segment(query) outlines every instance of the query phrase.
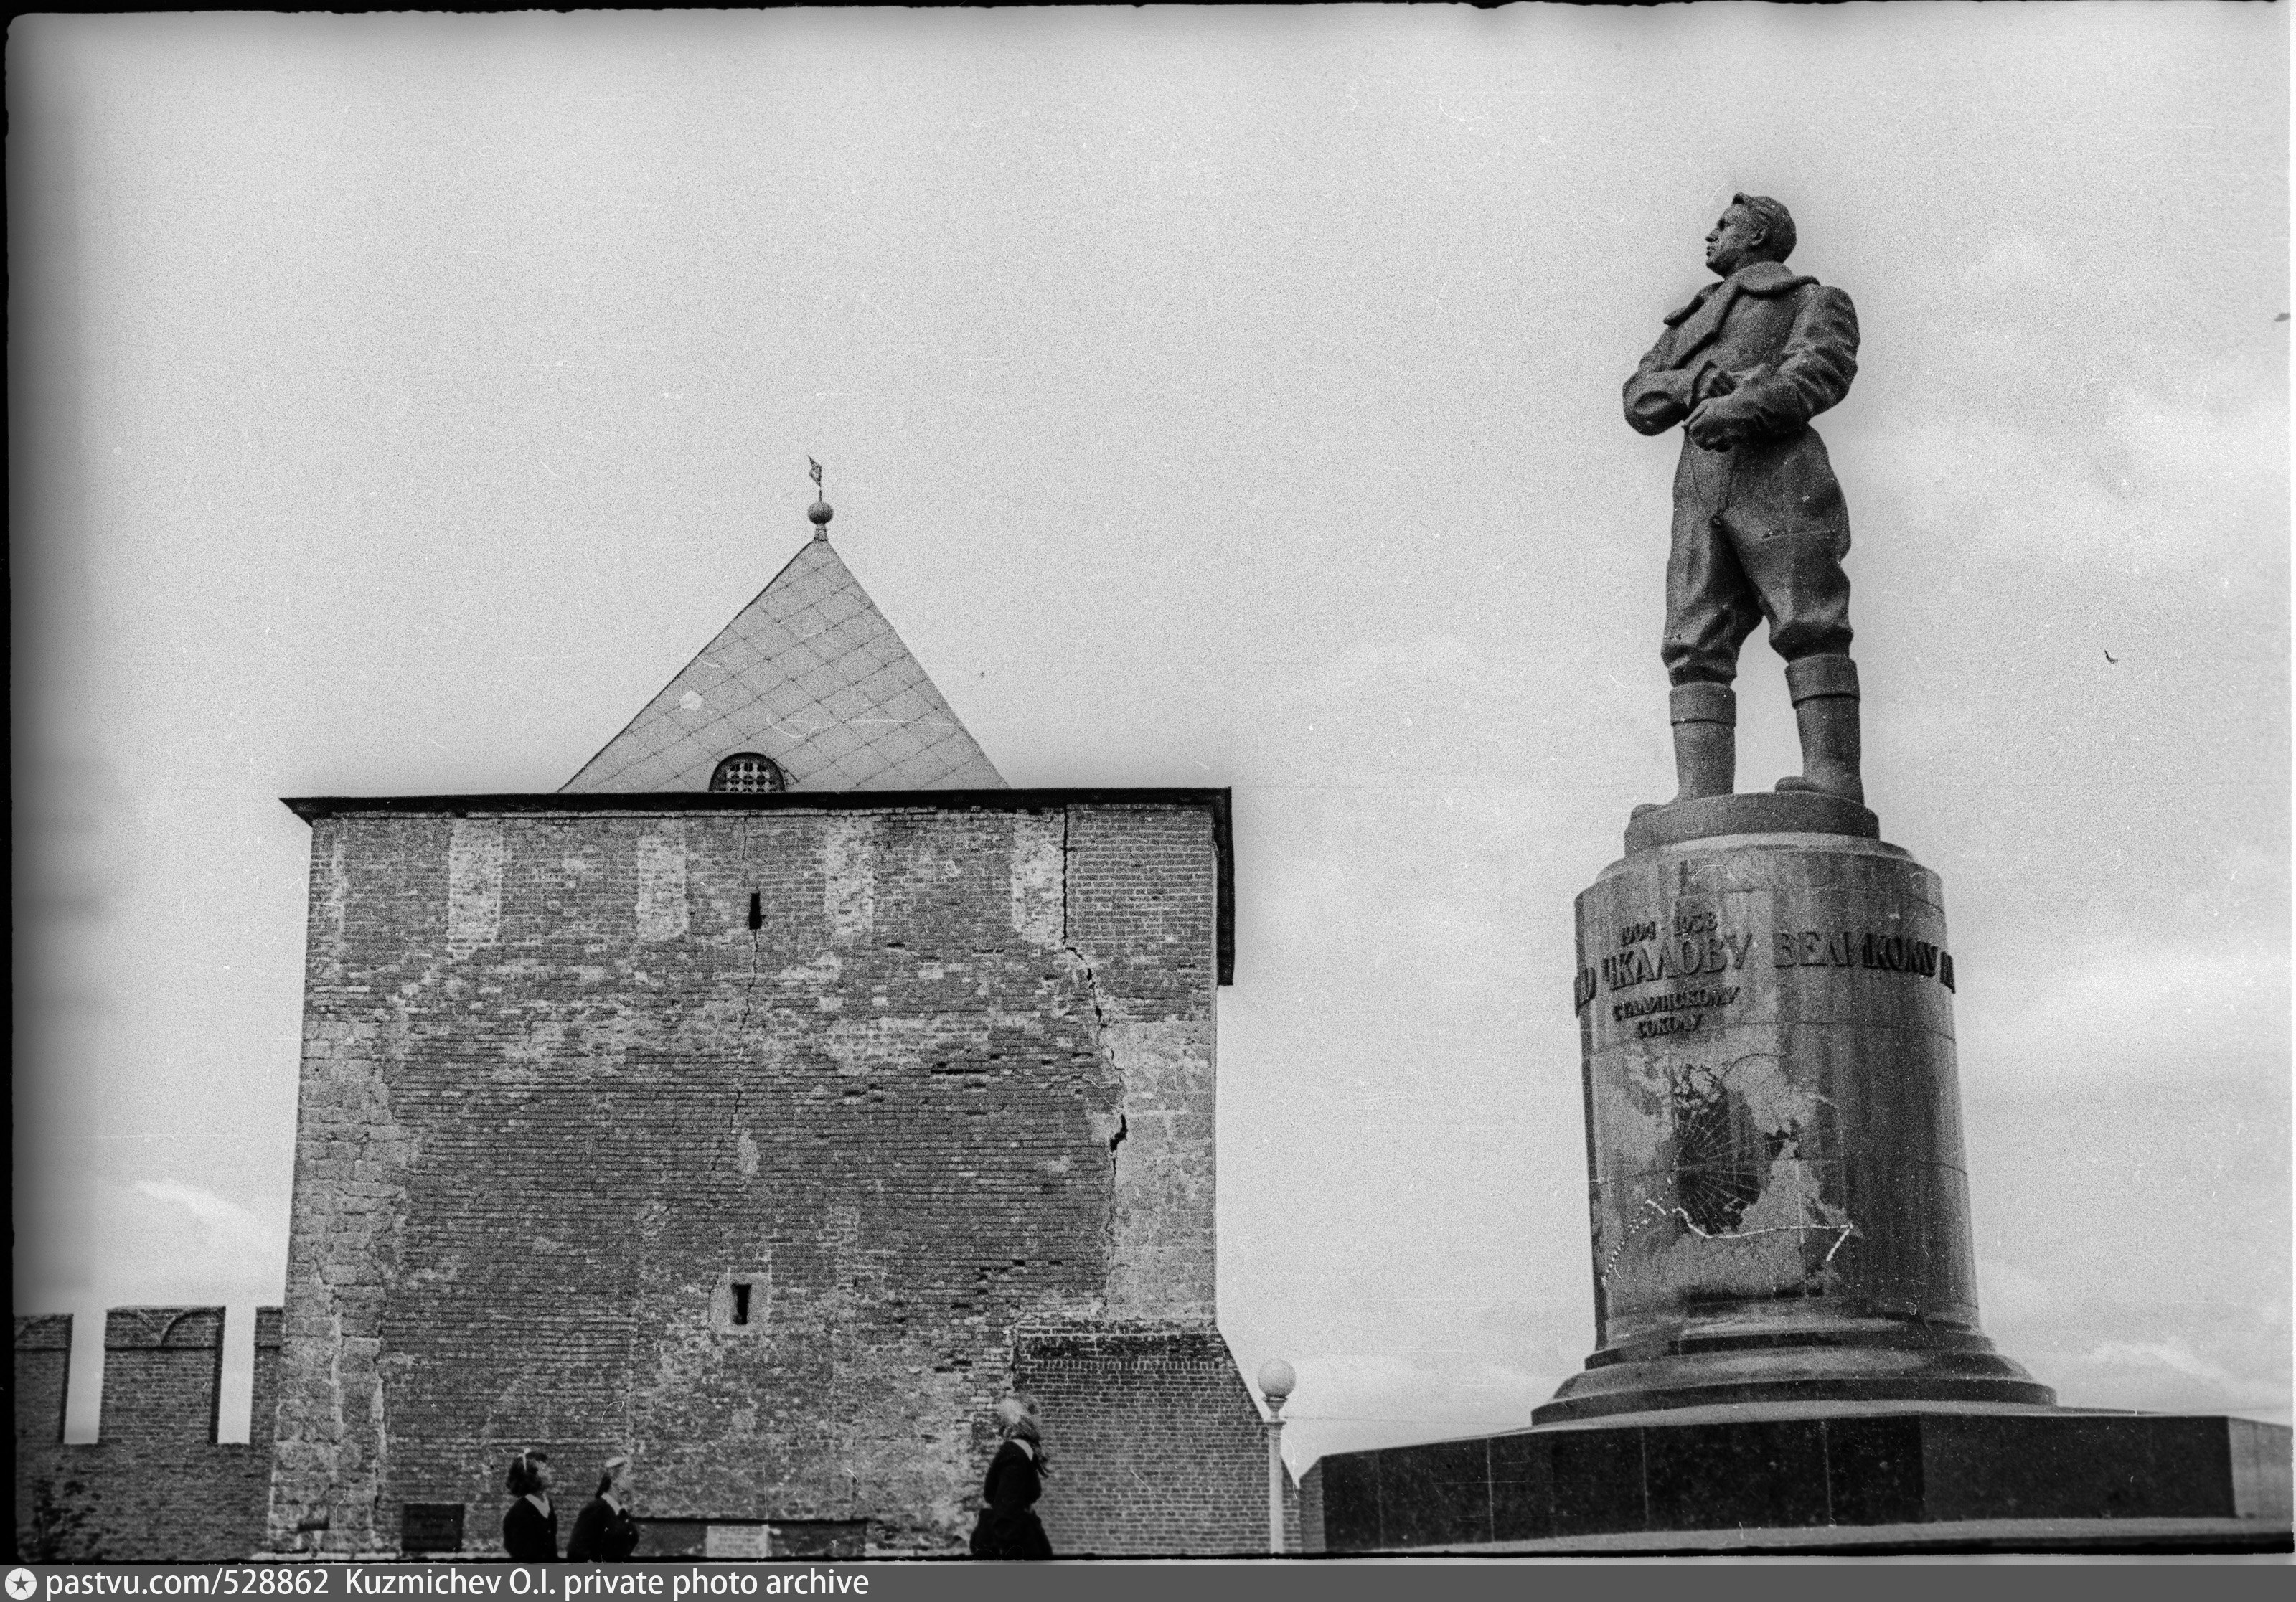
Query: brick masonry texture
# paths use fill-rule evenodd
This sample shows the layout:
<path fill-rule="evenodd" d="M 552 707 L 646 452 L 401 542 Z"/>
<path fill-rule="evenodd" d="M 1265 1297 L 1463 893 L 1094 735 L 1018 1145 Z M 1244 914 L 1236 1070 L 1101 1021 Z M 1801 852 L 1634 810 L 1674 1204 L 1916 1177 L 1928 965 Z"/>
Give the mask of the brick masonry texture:
<path fill-rule="evenodd" d="M 277 1450 L 266 1538 L 274 1550 L 391 1551 L 406 1503 L 463 1503 L 468 1549 L 496 1550 L 505 1459 L 521 1447 L 549 1451 L 575 1507 L 611 1451 L 638 1458 L 648 1516 L 676 1520 L 867 1520 L 873 1551 L 960 1551 L 976 1513 L 996 1397 L 1045 1360 L 1021 1328 L 1106 1329 L 1096 1355 L 1044 1370 L 1059 1401 L 1061 1469 L 1041 1510 L 1070 1550 L 1244 1550 L 1265 1543 L 1265 1459 L 1244 1450 L 1258 1415 L 1213 1325 L 1213 1114 L 1218 870 L 1210 806 L 1201 804 L 777 805 L 695 811 L 631 798 L 628 807 L 488 810 L 480 797 L 420 812 L 338 801 L 315 809 L 304 1046 Z M 1071 1410 L 1092 1405 L 1182 1450 L 1150 1459 Z"/>
<path fill-rule="evenodd" d="M 65 1445 L 62 1436 L 72 1319 L 65 1315 L 15 1320 L 16 1437 L 15 1534 L 17 1557 L 34 1561 L 221 1560 L 245 1557 L 262 1545 L 281 1353 L 281 1309 L 259 1309 L 256 1320 L 250 1440 L 246 1443 L 218 1444 L 216 1436 L 225 1310 L 219 1307 L 116 1308 L 107 1316 L 102 1417 L 97 1443 Z"/>
<path fill-rule="evenodd" d="M 1054 1470 L 1039 1512 L 1054 1550 L 1063 1554 L 1136 1555 L 1185 1551 L 1265 1552 L 1267 1549 L 1267 1450 L 1266 1428 L 1223 1338 L 1214 1328 L 1119 1324 L 1024 1327 L 1018 1341 L 1017 1379 L 1038 1402 Z M 1298 1529 L 1297 1490 L 1287 1481 L 1287 1534 Z"/>

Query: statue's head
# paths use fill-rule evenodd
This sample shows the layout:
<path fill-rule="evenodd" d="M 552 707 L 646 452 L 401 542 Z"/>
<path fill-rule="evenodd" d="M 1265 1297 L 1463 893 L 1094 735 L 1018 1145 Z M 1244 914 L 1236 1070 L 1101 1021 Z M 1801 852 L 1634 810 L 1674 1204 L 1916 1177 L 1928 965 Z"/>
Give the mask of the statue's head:
<path fill-rule="evenodd" d="M 1706 240 L 1708 266 L 1725 278 L 1749 263 L 1759 260 L 1784 262 L 1796 245 L 1795 225 L 1786 208 L 1770 197 L 1736 193 Z"/>

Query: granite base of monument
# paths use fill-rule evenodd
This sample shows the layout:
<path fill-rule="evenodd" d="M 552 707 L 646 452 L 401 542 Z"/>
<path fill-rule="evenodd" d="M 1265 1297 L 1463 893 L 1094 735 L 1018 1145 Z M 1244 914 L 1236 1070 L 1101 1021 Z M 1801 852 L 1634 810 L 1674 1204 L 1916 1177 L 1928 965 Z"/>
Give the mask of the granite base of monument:
<path fill-rule="evenodd" d="M 1907 1408 L 1838 1402 L 1690 1409 L 1327 1457 L 1310 1470 L 1302 1501 L 1320 1515 L 1302 1533 L 1308 1552 L 1833 1550 L 2289 1551 L 2291 1432 L 2285 1427 L 2226 1417 L 2153 1416 L 1995 1406 Z"/>

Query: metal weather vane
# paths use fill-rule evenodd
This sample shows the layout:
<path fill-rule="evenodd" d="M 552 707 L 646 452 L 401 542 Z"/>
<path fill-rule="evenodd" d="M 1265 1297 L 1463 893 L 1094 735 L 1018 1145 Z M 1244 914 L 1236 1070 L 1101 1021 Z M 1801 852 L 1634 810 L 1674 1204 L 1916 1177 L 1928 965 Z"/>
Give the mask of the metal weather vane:
<path fill-rule="evenodd" d="M 824 471 L 822 464 L 808 454 L 809 475 L 816 488 L 816 499 L 808 510 L 808 517 L 814 526 L 816 539 L 825 539 L 827 535 L 827 525 L 833 514 L 822 492 Z"/>

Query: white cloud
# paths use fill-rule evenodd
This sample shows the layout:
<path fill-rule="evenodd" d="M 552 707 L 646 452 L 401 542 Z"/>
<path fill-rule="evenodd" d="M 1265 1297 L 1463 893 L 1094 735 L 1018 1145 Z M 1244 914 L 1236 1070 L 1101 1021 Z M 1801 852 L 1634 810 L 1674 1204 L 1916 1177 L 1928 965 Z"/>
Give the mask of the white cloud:
<path fill-rule="evenodd" d="M 105 1305 L 229 1303 L 276 1303 L 283 1290 L 288 1240 L 287 1197 L 256 1197 L 252 1207 L 205 1186 L 174 1178 L 111 1179 L 90 1175 L 70 1230 L 53 1249 L 86 1257 L 89 1264 L 78 1292 Z"/>
<path fill-rule="evenodd" d="M 2289 417 L 2285 405 L 2257 395 L 2241 374 L 2209 374 L 2199 378 L 2195 395 L 2174 400 L 2154 391 L 2132 388 L 2122 391 L 2102 420 L 2136 470 L 2137 483 L 2178 501 L 2196 491 L 2209 502 L 2229 502 L 2284 522 Z M 2259 538 L 2259 527 L 2251 524 L 2224 530 L 2233 544 L 2254 555 L 2270 552 L 2276 543 Z"/>
<path fill-rule="evenodd" d="M 139 1192 L 160 1201 L 182 1206 L 200 1222 L 219 1230 L 244 1230 L 258 1227 L 256 1219 L 248 1210 L 207 1189 L 172 1181 L 139 1181 L 133 1188 Z"/>
<path fill-rule="evenodd" d="M 2102 1368 L 2163 1367 L 2177 1374 L 2228 1390 L 2236 1386 L 2234 1377 L 2220 1365 L 2196 1353 L 2182 1339 L 2156 1342 L 2104 1342 L 2070 1361 Z"/>
<path fill-rule="evenodd" d="M 2151 1305 L 2129 1305 L 2129 1288 L 2103 1285 L 2070 1269 L 2046 1287 L 2021 1301 L 2017 1271 L 2003 1276 L 1991 1263 L 1980 1269 L 1987 1295 L 2005 1284 L 2012 1294 L 1986 1308 L 1986 1329 L 2007 1355 L 2025 1364 L 2036 1377 L 2055 1388 L 2062 1405 L 2173 1413 L 2226 1413 L 2269 1418 L 2284 1418 L 2290 1403 L 2288 1320 L 2284 1287 L 2251 1303 L 2224 1301 L 2173 1286 L 2174 1270 L 2155 1266 L 2142 1250 L 2126 1258 L 2125 1279 L 2152 1294 Z M 2223 1282 L 2226 1275 L 2194 1277 Z"/>
<path fill-rule="evenodd" d="M 2125 388 L 2101 399 L 2095 416 L 2078 431 L 1969 413 L 1931 413 L 1887 419 L 1885 437 L 1845 439 L 1842 457 L 1854 460 L 1853 507 L 1870 506 L 1858 535 L 1866 544 L 1894 535 L 1913 540 L 1934 572 L 1937 552 L 1956 552 L 1955 569 L 1972 573 L 1971 558 L 1980 552 L 2008 560 L 2043 587 L 2063 578 L 2107 590 L 2148 572 L 2199 570 L 2241 575 L 2284 561 L 2287 414 L 2284 406 L 2256 401 L 2234 407 Z"/>
<path fill-rule="evenodd" d="M 2061 1403 L 2070 1406 L 2103 1406 L 2157 1412 L 2222 1413 L 2270 1418 L 2285 1418 L 2290 1403 L 2284 1338 L 2277 1370 L 2259 1366 L 2244 1374 L 2218 1360 L 2220 1354 L 2240 1364 L 2242 1357 L 2230 1352 L 2214 1355 L 2198 1350 L 2183 1336 L 2170 1335 L 2151 1339 L 2110 1340 L 2092 1345 L 2083 1351 L 2045 1357 L 2034 1366 L 2038 1376 L 2057 1387 Z"/>
<path fill-rule="evenodd" d="M 2030 233 L 2021 230 L 2001 236 L 1983 256 L 1971 263 L 1962 275 L 1968 289 L 1982 293 L 2037 296 L 2045 305 L 2059 296 L 2075 275 L 2069 262 Z"/>
<path fill-rule="evenodd" d="M 1980 1306 L 1990 1322 L 2020 1322 L 2042 1317 L 2055 1308 L 2062 1299 L 2043 1279 L 2006 1263 L 1980 1257 L 1977 1263 Z"/>
<path fill-rule="evenodd" d="M 1980 1048 L 1988 1058 L 2093 1076 L 2118 1069 L 2151 1073 L 2169 1058 L 2180 1071 L 2251 1075 L 2260 1053 L 2284 1052 L 2290 954 L 2277 942 L 2226 950 L 2156 944 L 2118 943 L 2072 948 L 2063 953 L 2053 975 L 1988 1012 L 1969 1008 L 1961 1028 L 1964 1049 Z"/>
<path fill-rule="evenodd" d="M 166 1208 L 189 1216 L 209 1253 L 235 1258 L 251 1255 L 266 1259 L 279 1255 L 284 1243 L 281 1221 L 267 1222 L 247 1208 L 205 1188 L 173 1181 L 144 1180 L 134 1182 L 133 1191 Z"/>

